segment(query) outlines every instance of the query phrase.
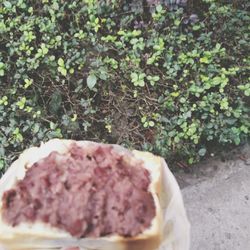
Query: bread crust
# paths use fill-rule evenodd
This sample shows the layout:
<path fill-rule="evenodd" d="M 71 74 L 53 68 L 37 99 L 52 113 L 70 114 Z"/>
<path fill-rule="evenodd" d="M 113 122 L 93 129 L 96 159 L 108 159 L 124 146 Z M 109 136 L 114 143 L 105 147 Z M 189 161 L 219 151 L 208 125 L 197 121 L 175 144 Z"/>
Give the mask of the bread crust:
<path fill-rule="evenodd" d="M 46 224 L 36 222 L 33 224 L 23 223 L 15 227 L 11 227 L 2 221 L 2 216 L 0 216 L 0 243 L 10 250 L 35 249 L 54 249 L 64 247 L 77 246 L 95 250 L 157 250 L 160 244 L 162 239 L 163 224 L 162 211 L 160 205 L 160 195 L 162 187 L 162 170 L 163 166 L 161 158 L 150 153 L 135 150 L 131 152 L 119 146 L 114 145 L 115 149 L 120 153 L 128 156 L 129 161 L 136 159 L 142 160 L 146 169 L 150 172 L 151 180 L 149 190 L 152 194 L 156 208 L 156 215 L 152 221 L 151 227 L 147 229 L 142 233 L 134 237 L 127 238 L 115 235 L 92 239 L 88 238 L 80 239 L 75 239 L 68 233 L 57 228 L 53 228 Z M 15 185 L 16 181 L 24 178 L 27 169 L 40 159 L 48 156 L 50 152 L 55 151 L 62 153 L 67 152 L 70 145 L 74 143 L 87 149 L 90 144 L 98 144 L 87 141 L 79 141 L 54 139 L 38 147 L 30 148 L 20 155 L 19 159 L 12 164 L 0 181 L 0 215 L 2 207 L 2 196 L 5 191 L 10 189 Z"/>

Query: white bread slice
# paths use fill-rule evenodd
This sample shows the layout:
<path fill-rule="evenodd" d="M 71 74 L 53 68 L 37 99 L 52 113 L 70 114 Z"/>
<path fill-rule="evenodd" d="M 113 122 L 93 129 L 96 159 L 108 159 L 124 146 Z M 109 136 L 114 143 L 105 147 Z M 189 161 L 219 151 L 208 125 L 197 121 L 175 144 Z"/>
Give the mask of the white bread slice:
<path fill-rule="evenodd" d="M 131 152 L 119 146 L 114 145 L 115 150 L 124 155 L 130 161 L 137 159 L 142 160 L 146 169 L 150 172 L 151 181 L 149 189 L 153 196 L 156 209 L 156 215 L 152 221 L 151 226 L 142 233 L 135 237 L 127 238 L 116 235 L 106 237 L 77 239 L 71 236 L 68 232 L 52 227 L 47 224 L 39 222 L 29 223 L 22 223 L 15 228 L 3 222 L 1 214 L 3 193 L 13 187 L 17 181 L 24 178 L 26 170 L 39 160 L 49 155 L 52 151 L 56 151 L 60 153 L 66 153 L 73 142 L 87 149 L 92 144 L 97 143 L 86 141 L 80 141 L 53 139 L 44 144 L 39 147 L 33 147 L 23 152 L 20 156 L 10 167 L 0 181 L 0 245 L 4 246 L 6 250 L 51 249 L 59 249 L 62 247 L 67 247 L 76 246 L 91 250 L 156 250 L 161 242 L 163 229 L 163 217 L 160 203 L 162 188 L 162 174 L 163 162 L 161 158 L 147 152 L 133 151 Z"/>

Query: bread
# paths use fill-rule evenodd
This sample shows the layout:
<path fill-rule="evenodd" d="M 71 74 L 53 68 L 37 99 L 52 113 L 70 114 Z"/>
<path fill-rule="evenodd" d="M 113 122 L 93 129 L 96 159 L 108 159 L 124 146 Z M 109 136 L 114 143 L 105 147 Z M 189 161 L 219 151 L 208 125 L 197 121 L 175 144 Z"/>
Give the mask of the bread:
<path fill-rule="evenodd" d="M 162 180 L 161 178 L 163 165 L 162 158 L 153 155 L 147 152 L 134 151 L 130 152 L 119 146 L 114 145 L 115 149 L 121 154 L 125 155 L 129 155 L 128 160 L 131 161 L 138 159 L 142 160 L 144 167 L 150 172 L 150 184 L 148 190 L 152 194 L 156 211 L 156 214 L 151 223 L 151 226 L 135 237 L 124 237 L 117 235 L 95 238 L 85 238 L 79 239 L 74 237 L 66 231 L 52 227 L 44 222 L 22 223 L 13 227 L 4 222 L 2 216 L 0 216 L 0 245 L 4 246 L 7 250 L 36 249 L 59 249 L 62 247 L 78 246 L 84 249 L 97 250 L 157 250 L 162 240 L 163 224 L 163 217 L 160 202 L 161 204 Z M 79 141 L 54 139 L 38 147 L 33 147 L 25 151 L 20 156 L 10 167 L 0 181 L 0 215 L 2 215 L 3 204 L 2 199 L 4 192 L 12 188 L 18 180 L 22 180 L 25 176 L 26 170 L 41 159 L 46 157 L 53 151 L 60 153 L 66 153 L 70 145 L 75 142 L 79 146 L 87 148 L 91 145 L 95 145 L 96 143 L 85 141 Z"/>

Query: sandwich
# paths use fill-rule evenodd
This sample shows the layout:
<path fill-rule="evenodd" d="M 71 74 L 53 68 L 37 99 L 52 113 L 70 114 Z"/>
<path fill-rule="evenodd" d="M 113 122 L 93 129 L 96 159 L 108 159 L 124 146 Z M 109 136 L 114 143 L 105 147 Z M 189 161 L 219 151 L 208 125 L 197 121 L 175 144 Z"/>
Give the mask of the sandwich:
<path fill-rule="evenodd" d="M 50 249 L 58 249 L 74 246 L 89 250 L 157 250 L 162 242 L 163 234 L 163 213 L 161 205 L 163 199 L 162 190 L 163 159 L 152 154 L 135 150 L 130 151 L 120 146 L 84 141 L 53 139 L 43 144 L 39 147 L 33 147 L 23 152 L 20 156 L 9 168 L 0 181 L 0 246 L 7 250 Z"/>

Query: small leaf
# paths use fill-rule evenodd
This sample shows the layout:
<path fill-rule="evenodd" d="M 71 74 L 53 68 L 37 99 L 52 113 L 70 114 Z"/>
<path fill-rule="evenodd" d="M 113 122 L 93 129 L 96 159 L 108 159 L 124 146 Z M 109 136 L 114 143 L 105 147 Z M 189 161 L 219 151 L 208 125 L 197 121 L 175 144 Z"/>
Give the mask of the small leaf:
<path fill-rule="evenodd" d="M 161 12 L 163 9 L 162 5 L 157 5 L 156 7 L 156 11 L 159 12 Z"/>
<path fill-rule="evenodd" d="M 221 84 L 222 80 L 221 77 L 216 76 L 216 78 L 215 76 L 212 80 L 213 85 L 217 85 Z"/>
<path fill-rule="evenodd" d="M 189 158 L 188 161 L 189 164 L 191 164 L 195 161 L 194 160 L 193 158 Z"/>
<path fill-rule="evenodd" d="M 4 1 L 3 3 L 6 8 L 9 9 L 13 6 L 12 5 L 11 2 L 7 1 Z"/>
<path fill-rule="evenodd" d="M 201 59 L 200 57 L 200 62 L 203 63 L 208 64 L 209 62 L 208 58 L 206 57 L 202 57 Z"/>
<path fill-rule="evenodd" d="M 33 13 L 33 7 L 29 7 L 28 10 L 29 13 Z"/>
<path fill-rule="evenodd" d="M 39 132 L 40 128 L 40 124 L 39 123 L 35 123 L 35 124 L 33 128 L 33 133 L 36 134 Z"/>
<path fill-rule="evenodd" d="M 245 96 L 250 96 L 250 87 L 248 90 L 247 88 L 244 92 Z"/>
<path fill-rule="evenodd" d="M 160 80 L 160 77 L 158 76 L 154 76 L 153 79 L 155 82 Z"/>
<path fill-rule="evenodd" d="M 145 86 L 145 84 L 144 80 L 140 80 L 137 82 L 138 86 L 143 87 Z"/>
<path fill-rule="evenodd" d="M 150 127 L 154 127 L 155 124 L 154 121 L 149 121 L 149 125 Z"/>
<path fill-rule="evenodd" d="M 217 43 L 215 48 L 218 50 L 221 48 L 221 44 Z"/>
<path fill-rule="evenodd" d="M 72 122 L 75 122 L 77 118 L 77 114 L 74 114 L 72 118 L 71 119 Z"/>
<path fill-rule="evenodd" d="M 55 56 L 53 55 L 52 54 L 49 58 L 50 61 L 54 61 L 55 60 Z"/>
<path fill-rule="evenodd" d="M 61 58 L 59 58 L 58 61 L 58 65 L 62 67 L 64 67 L 64 60 Z"/>
<path fill-rule="evenodd" d="M 172 91 L 171 96 L 176 97 L 177 97 L 181 94 L 178 92 L 173 92 Z"/>
<path fill-rule="evenodd" d="M 147 118 L 148 117 L 144 116 L 141 118 L 141 122 L 144 123 L 145 123 Z"/>
<path fill-rule="evenodd" d="M 149 65 L 153 64 L 156 58 L 153 56 L 149 58 L 148 57 L 147 64 Z"/>
<path fill-rule="evenodd" d="M 34 79 L 28 80 L 30 79 L 25 79 L 24 81 L 25 83 L 24 88 L 27 89 L 31 84 L 32 86 L 33 80 Z"/>
<path fill-rule="evenodd" d="M 87 79 L 87 85 L 90 90 L 92 90 L 96 84 L 97 82 L 97 78 L 94 74 L 90 74 Z"/>
<path fill-rule="evenodd" d="M 186 101 L 187 100 L 183 97 L 180 98 L 180 103 L 185 103 Z"/>
<path fill-rule="evenodd" d="M 146 75 L 144 74 L 146 73 L 143 73 L 139 74 L 138 78 L 139 80 L 143 80 Z"/>
<path fill-rule="evenodd" d="M 62 39 L 63 38 L 59 35 L 55 37 L 56 39 L 56 41 L 61 41 Z"/>
<path fill-rule="evenodd" d="M 59 91 L 55 91 L 52 95 L 49 104 L 50 110 L 49 108 L 50 113 L 54 114 L 58 114 L 57 113 L 61 106 L 62 100 L 62 96 L 60 92 Z"/>
<path fill-rule="evenodd" d="M 175 26 L 179 26 L 181 22 L 180 20 L 176 19 L 174 22 Z"/>
<path fill-rule="evenodd" d="M 194 31 L 196 31 L 200 29 L 201 27 L 198 25 L 194 25 L 193 28 Z"/>
<path fill-rule="evenodd" d="M 0 170 L 3 170 L 4 168 L 4 161 L 2 160 L 0 160 Z"/>
<path fill-rule="evenodd" d="M 137 73 L 133 73 L 135 72 L 131 73 L 131 75 L 130 75 L 133 82 L 136 81 L 137 81 L 138 77 Z"/>
<path fill-rule="evenodd" d="M 198 153 L 200 156 L 204 156 L 206 153 L 206 148 L 201 148 L 198 152 Z"/>
<path fill-rule="evenodd" d="M 52 122 L 50 122 L 49 126 L 50 124 L 50 129 L 53 130 L 56 128 L 56 124 Z"/>
<path fill-rule="evenodd" d="M 67 70 L 64 68 L 60 67 L 60 71 L 63 76 L 66 76 L 67 74 Z"/>
<path fill-rule="evenodd" d="M 169 137 L 174 137 L 176 133 L 176 131 L 170 131 L 168 134 Z"/>

